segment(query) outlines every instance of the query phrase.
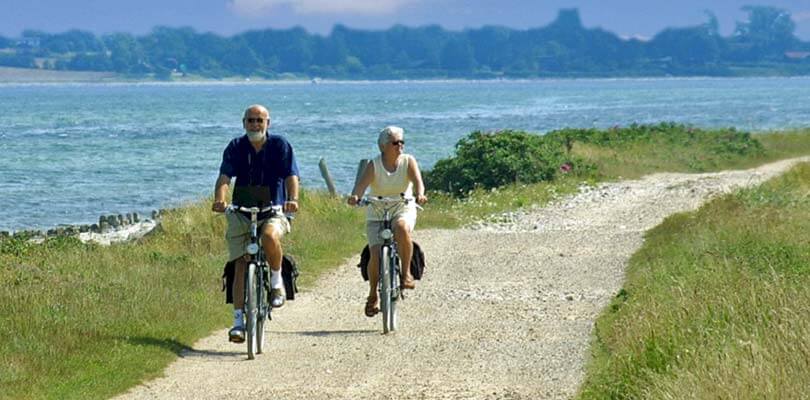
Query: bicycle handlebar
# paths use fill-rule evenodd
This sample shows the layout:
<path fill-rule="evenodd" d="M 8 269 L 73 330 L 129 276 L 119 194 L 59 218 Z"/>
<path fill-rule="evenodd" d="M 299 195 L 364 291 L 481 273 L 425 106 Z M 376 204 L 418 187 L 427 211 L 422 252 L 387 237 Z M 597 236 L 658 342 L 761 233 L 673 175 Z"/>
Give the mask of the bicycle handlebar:
<path fill-rule="evenodd" d="M 411 203 L 415 204 L 417 209 L 422 210 L 423 208 L 417 203 L 415 197 L 405 196 L 366 196 L 358 199 L 357 206 L 370 206 L 375 204 L 390 205 L 407 205 Z"/>
<path fill-rule="evenodd" d="M 233 204 L 226 206 L 225 212 L 237 212 L 254 213 L 258 214 L 270 211 L 277 215 L 282 213 L 283 207 L 281 206 L 273 205 L 261 208 L 257 207 L 246 207 Z"/>

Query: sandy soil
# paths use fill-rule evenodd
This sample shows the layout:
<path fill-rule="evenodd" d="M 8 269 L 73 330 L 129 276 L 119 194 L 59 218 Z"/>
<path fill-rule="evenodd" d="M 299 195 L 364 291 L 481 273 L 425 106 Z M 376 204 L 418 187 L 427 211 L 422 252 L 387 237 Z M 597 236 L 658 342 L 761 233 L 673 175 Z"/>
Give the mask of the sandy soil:
<path fill-rule="evenodd" d="M 275 314 L 268 327 L 269 351 L 248 362 L 245 345 L 228 344 L 225 329 L 199 341 L 166 369 L 164 377 L 145 383 L 118 398 L 127 399 L 511 399 L 570 398 L 581 383 L 594 319 L 620 288 L 627 259 L 643 242 L 643 233 L 673 213 L 695 209 L 709 198 L 741 187 L 754 185 L 783 172 L 798 161 L 810 161 L 809 157 L 772 163 L 756 169 L 705 174 L 655 174 L 639 180 L 607 184 L 590 189 L 543 208 L 504 215 L 506 223 L 479 224 L 460 230 L 417 230 L 416 237 L 426 251 L 428 264 L 425 277 L 401 304 L 399 331 L 382 336 L 381 317 L 367 318 L 361 313 L 367 289 L 356 267 L 357 257 L 349 260 Z"/>
<path fill-rule="evenodd" d="M 0 67 L 0 83 L 56 83 L 79 82 L 97 82 L 111 79 L 116 77 L 117 75 L 113 73 L 103 72 L 62 71 L 18 68 L 4 67 Z"/>

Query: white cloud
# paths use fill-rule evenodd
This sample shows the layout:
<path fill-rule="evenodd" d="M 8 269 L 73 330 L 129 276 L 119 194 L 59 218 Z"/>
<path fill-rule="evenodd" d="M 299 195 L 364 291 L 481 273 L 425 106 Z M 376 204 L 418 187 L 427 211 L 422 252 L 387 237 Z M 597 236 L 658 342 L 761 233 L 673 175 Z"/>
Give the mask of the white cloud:
<path fill-rule="evenodd" d="M 792 14 L 792 19 L 797 23 L 802 23 L 810 21 L 810 11 L 801 11 Z"/>
<path fill-rule="evenodd" d="M 230 0 L 229 5 L 237 14 L 245 16 L 255 16 L 259 14 L 268 14 L 276 7 L 285 6 L 290 7 L 296 14 L 352 14 L 375 15 L 390 14 L 407 5 L 421 0 Z"/>

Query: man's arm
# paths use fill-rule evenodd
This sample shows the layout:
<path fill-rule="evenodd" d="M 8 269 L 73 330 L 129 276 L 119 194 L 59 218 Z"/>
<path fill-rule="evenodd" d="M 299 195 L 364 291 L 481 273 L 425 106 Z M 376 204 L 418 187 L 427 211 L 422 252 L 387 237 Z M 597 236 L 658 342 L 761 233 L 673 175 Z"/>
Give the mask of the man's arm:
<path fill-rule="evenodd" d="M 221 174 L 217 180 L 215 184 L 214 197 L 214 201 L 212 207 L 212 211 L 219 212 L 224 212 L 227 205 L 226 199 L 229 189 L 231 178 L 226 175 Z"/>
<path fill-rule="evenodd" d="M 299 187 L 299 180 L 298 176 L 294 175 L 289 175 L 285 180 L 285 187 L 287 195 L 287 199 L 285 200 L 284 209 L 285 212 L 293 213 L 298 211 L 299 207 L 298 203 Z"/>

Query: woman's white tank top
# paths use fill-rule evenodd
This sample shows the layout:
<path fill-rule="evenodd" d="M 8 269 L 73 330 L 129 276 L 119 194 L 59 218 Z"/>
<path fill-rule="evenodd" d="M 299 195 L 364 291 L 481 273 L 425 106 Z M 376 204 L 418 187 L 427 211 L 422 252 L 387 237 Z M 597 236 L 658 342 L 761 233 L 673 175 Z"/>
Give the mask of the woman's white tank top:
<path fill-rule="evenodd" d="M 397 160 L 396 169 L 392 172 L 387 171 L 384 167 L 382 162 L 381 155 L 373 159 L 374 177 L 370 185 L 370 195 L 375 196 L 398 196 L 403 193 L 410 198 L 412 195 L 412 185 L 408 178 L 408 167 L 410 156 L 406 154 L 401 154 Z"/>
<path fill-rule="evenodd" d="M 383 165 L 381 155 L 373 159 L 374 177 L 370 185 L 369 196 L 384 196 L 386 197 L 397 196 L 403 193 L 407 197 L 413 197 L 413 186 L 408 177 L 408 169 L 410 156 L 406 154 L 402 154 L 398 157 L 395 171 L 391 172 L 387 171 Z M 415 206 L 411 203 L 397 214 L 412 213 L 416 212 Z M 379 219 L 369 207 L 367 216 L 369 220 L 375 220 Z"/>

